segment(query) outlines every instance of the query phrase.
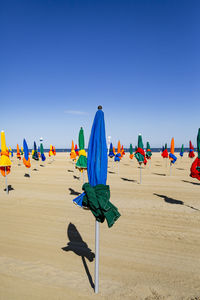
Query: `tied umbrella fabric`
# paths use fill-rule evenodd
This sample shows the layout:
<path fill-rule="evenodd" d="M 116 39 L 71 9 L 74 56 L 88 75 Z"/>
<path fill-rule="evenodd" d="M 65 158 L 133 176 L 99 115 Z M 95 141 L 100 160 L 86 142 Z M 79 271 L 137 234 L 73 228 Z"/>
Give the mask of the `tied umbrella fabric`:
<path fill-rule="evenodd" d="M 200 180 L 200 129 L 199 127 L 197 138 L 197 148 L 198 156 L 194 161 L 192 164 L 190 171 L 190 176 L 199 180 Z"/>
<path fill-rule="evenodd" d="M 21 156 L 19 148 L 19 145 L 17 143 L 17 157 L 20 161 L 21 160 Z"/>
<path fill-rule="evenodd" d="M 50 145 L 49 157 L 53 156 L 54 155 L 53 152 L 53 147 L 54 146 Z"/>
<path fill-rule="evenodd" d="M 31 166 L 29 155 L 29 152 L 27 143 L 25 139 L 24 138 L 23 143 L 24 154 L 23 161 L 24 165 L 28 168 L 32 167 Z"/>
<path fill-rule="evenodd" d="M 169 154 L 168 155 L 167 144 L 165 144 L 165 148 L 163 149 L 162 154 L 161 154 L 163 158 L 168 158 Z"/>
<path fill-rule="evenodd" d="M 174 164 L 176 162 L 177 158 L 174 154 L 174 138 L 172 138 L 171 143 L 171 145 L 169 157 L 171 163 Z"/>
<path fill-rule="evenodd" d="M 133 147 L 131 143 L 130 146 L 130 157 L 129 155 L 130 159 L 133 159 L 134 155 L 133 154 Z"/>
<path fill-rule="evenodd" d="M 190 140 L 189 142 L 189 155 L 187 155 L 191 158 L 194 158 L 195 156 L 194 151 L 194 147 L 191 142 Z"/>
<path fill-rule="evenodd" d="M 121 152 L 121 148 L 120 141 L 118 141 L 117 153 L 116 154 L 114 159 L 115 163 L 117 160 L 119 162 L 120 161 L 122 157 Z"/>
<path fill-rule="evenodd" d="M 37 150 L 36 142 L 34 142 L 34 148 L 32 158 L 37 161 L 39 160 L 39 158 Z"/>
<path fill-rule="evenodd" d="M 138 137 L 138 146 L 135 152 L 135 156 L 138 162 L 140 163 L 144 163 L 146 166 L 147 161 L 145 155 L 145 151 L 144 153 L 143 146 L 142 137 L 140 134 Z"/>
<path fill-rule="evenodd" d="M 76 153 L 74 149 L 74 143 L 72 139 L 72 143 L 70 155 L 70 159 L 75 160 L 76 158 Z"/>
<path fill-rule="evenodd" d="M 151 151 L 149 142 L 147 142 L 146 153 L 146 157 L 147 159 L 151 159 L 152 153 Z"/>
<path fill-rule="evenodd" d="M 9 147 L 9 151 L 11 155 L 12 158 L 13 156 L 13 149 L 12 151 L 11 147 Z"/>
<path fill-rule="evenodd" d="M 184 151 L 184 145 L 182 143 L 181 151 L 180 152 L 180 156 L 183 157 Z"/>
<path fill-rule="evenodd" d="M 109 154 L 108 156 L 111 158 L 113 158 L 115 155 L 113 151 L 113 147 L 112 143 L 110 143 Z"/>
<path fill-rule="evenodd" d="M 10 173 L 11 166 L 11 162 L 9 156 L 9 152 L 6 146 L 5 134 L 3 130 L 1 133 L 1 152 L 0 165 L 0 169 L 1 173 L 4 177 Z"/>
<path fill-rule="evenodd" d="M 79 132 L 79 157 L 76 164 L 76 168 L 77 168 L 81 171 L 83 171 L 83 169 L 87 169 L 87 161 L 86 152 L 84 148 L 85 147 L 84 136 L 84 132 L 82 126 Z"/>
<path fill-rule="evenodd" d="M 43 144 L 41 141 L 40 146 L 40 150 L 41 160 L 43 161 L 47 160 L 46 159 L 44 152 Z"/>
<path fill-rule="evenodd" d="M 96 114 L 94 120 L 91 132 L 89 144 L 88 149 L 88 158 L 87 163 L 88 177 L 89 183 L 84 184 L 82 188 L 85 191 L 73 201 L 80 206 L 85 206 L 89 208 L 95 217 L 97 221 L 102 222 L 106 219 L 107 221 L 108 227 L 111 227 L 114 223 L 120 216 L 117 208 L 109 201 L 110 197 L 110 190 L 108 185 L 106 185 L 107 175 L 107 164 L 108 160 L 107 155 L 107 149 L 105 133 L 104 115 L 101 109 L 99 109 Z"/>
<path fill-rule="evenodd" d="M 125 151 L 123 146 L 122 144 L 121 153 L 122 158 L 125 154 Z"/>
<path fill-rule="evenodd" d="M 79 156 L 79 153 L 78 148 L 76 143 L 75 148 L 76 157 L 77 156 Z"/>

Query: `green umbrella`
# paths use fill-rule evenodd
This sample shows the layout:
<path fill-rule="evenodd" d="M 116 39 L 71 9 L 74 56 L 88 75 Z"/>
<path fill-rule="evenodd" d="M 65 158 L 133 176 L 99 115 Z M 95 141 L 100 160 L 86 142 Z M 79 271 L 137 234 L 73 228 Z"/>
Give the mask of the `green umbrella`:
<path fill-rule="evenodd" d="M 130 157 L 132 160 L 133 156 L 133 147 L 131 143 L 130 145 Z"/>
<path fill-rule="evenodd" d="M 140 133 L 138 136 L 138 146 L 136 151 L 135 156 L 139 163 L 143 163 L 146 164 L 146 160 L 145 155 L 143 148 L 143 146 L 142 137 Z"/>
<path fill-rule="evenodd" d="M 130 146 L 130 154 L 133 154 L 133 147 L 131 143 Z"/>
<path fill-rule="evenodd" d="M 76 164 L 76 168 L 78 168 L 80 170 L 87 169 L 87 160 L 86 153 L 84 149 L 84 132 L 82 126 L 79 132 L 79 156 L 78 160 Z"/>
<path fill-rule="evenodd" d="M 151 159 L 152 153 L 151 151 L 149 142 L 147 142 L 146 151 L 146 155 L 147 159 Z"/>

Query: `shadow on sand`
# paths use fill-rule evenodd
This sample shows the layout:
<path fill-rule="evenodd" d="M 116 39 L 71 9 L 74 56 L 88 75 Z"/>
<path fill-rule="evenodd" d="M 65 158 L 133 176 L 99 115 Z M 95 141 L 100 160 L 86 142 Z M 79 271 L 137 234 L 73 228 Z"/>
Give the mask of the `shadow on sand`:
<path fill-rule="evenodd" d="M 25 172 L 24 177 L 30 178 L 30 174 L 26 173 Z"/>
<path fill-rule="evenodd" d="M 151 173 L 153 174 L 161 176 L 166 176 L 166 174 L 160 173 Z"/>
<path fill-rule="evenodd" d="M 122 180 L 130 182 L 136 182 L 136 180 L 129 179 L 127 178 L 121 177 Z"/>
<path fill-rule="evenodd" d="M 179 205 L 183 205 L 194 210 L 199 211 L 200 211 L 199 209 L 193 207 L 186 204 L 184 204 L 184 202 L 180 200 L 175 200 L 177 199 L 170 198 L 164 195 L 159 195 L 161 194 L 154 193 L 154 195 L 159 196 L 157 197 L 163 198 L 166 203 L 174 204 Z"/>
<path fill-rule="evenodd" d="M 71 172 L 75 172 L 73 170 L 69 170 L 69 169 L 66 171 Z"/>
<path fill-rule="evenodd" d="M 73 178 L 79 180 L 81 178 L 79 177 L 78 177 L 74 175 L 73 174 Z"/>
<path fill-rule="evenodd" d="M 69 187 L 70 195 L 80 195 L 81 193 L 80 192 L 76 192 L 74 189 L 70 188 Z"/>
<path fill-rule="evenodd" d="M 63 247 L 62 250 L 65 251 L 71 251 L 75 253 L 77 255 L 81 257 L 85 271 L 87 275 L 89 282 L 92 288 L 94 289 L 94 283 L 92 279 L 92 277 L 90 273 L 86 262 L 86 258 L 91 262 L 94 260 L 95 256 L 95 255 L 90 248 L 88 248 L 87 244 L 83 241 L 81 236 L 76 227 L 74 224 L 70 223 L 68 226 L 67 232 L 69 240 L 67 246 Z"/>
<path fill-rule="evenodd" d="M 188 181 L 186 180 L 182 180 L 182 182 L 190 183 L 191 184 L 196 185 L 200 185 L 200 183 Z"/>
<path fill-rule="evenodd" d="M 11 186 L 13 185 L 8 185 L 8 192 L 12 191 L 13 190 L 15 189 Z M 6 187 L 4 190 L 5 191 L 7 191 Z"/>

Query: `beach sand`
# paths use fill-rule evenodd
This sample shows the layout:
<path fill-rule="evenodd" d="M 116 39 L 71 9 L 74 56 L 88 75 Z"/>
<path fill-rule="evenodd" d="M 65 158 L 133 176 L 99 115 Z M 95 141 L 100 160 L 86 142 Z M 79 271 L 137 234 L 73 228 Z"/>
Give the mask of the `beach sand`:
<path fill-rule="evenodd" d="M 69 153 L 58 153 L 53 162 L 48 159 L 44 164 L 32 162 L 31 178 L 23 177 L 26 171 L 23 163 L 20 167 L 14 157 L 11 172 L 8 177 L 8 184 L 11 185 L 9 195 L 4 191 L 5 181 L 2 175 L 0 181 L 0 300 L 65 299 L 140 299 L 151 300 L 168 299 L 172 300 L 187 299 L 200 299 L 200 182 L 188 176 L 191 162 L 186 153 L 182 160 L 178 157 L 177 163 L 173 166 L 171 177 L 169 169 L 159 153 L 154 153 L 150 164 L 142 168 L 142 184 L 139 184 L 140 170 L 135 158 L 130 161 L 128 152 L 120 163 L 118 172 L 118 165 L 109 160 L 108 177 L 107 183 L 111 186 L 111 202 L 118 207 L 122 217 L 109 229 L 106 222 L 100 225 L 100 271 L 99 294 L 95 295 L 92 287 L 94 282 L 94 260 L 90 261 L 95 250 L 95 220 L 91 212 L 75 206 L 72 201 L 81 190 L 82 182 L 78 178 L 80 174 L 69 158 Z M 76 247 L 82 239 L 84 243 L 84 253 Z"/>

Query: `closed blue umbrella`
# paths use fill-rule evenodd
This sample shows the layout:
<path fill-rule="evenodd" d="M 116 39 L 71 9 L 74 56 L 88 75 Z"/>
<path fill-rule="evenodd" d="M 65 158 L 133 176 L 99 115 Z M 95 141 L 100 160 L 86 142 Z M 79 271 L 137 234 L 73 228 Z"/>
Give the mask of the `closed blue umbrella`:
<path fill-rule="evenodd" d="M 26 161 L 28 161 L 29 157 L 29 152 L 27 143 L 25 139 L 24 138 L 23 142 L 24 156 Z"/>
<path fill-rule="evenodd" d="M 120 216 L 120 215 L 117 209 L 113 204 L 109 202 L 110 194 L 109 186 L 106 185 L 107 175 L 107 150 L 105 128 L 104 118 L 104 114 L 101 106 L 99 106 L 95 116 L 91 132 L 88 148 L 87 168 L 88 176 L 89 183 L 85 183 L 82 187 L 85 193 L 82 194 L 75 199 L 73 201 L 80 206 L 85 206 L 89 207 L 96 219 L 96 231 L 95 248 L 96 252 L 95 267 L 95 293 L 98 293 L 98 277 L 99 255 L 99 222 L 104 222 L 105 218 L 110 228 L 114 223 Z"/>
<path fill-rule="evenodd" d="M 24 138 L 23 142 L 23 146 L 24 154 L 23 162 L 26 167 L 29 168 L 31 167 L 30 161 L 29 154 L 28 146 L 26 141 Z M 29 175 L 30 177 L 30 174 Z"/>
<path fill-rule="evenodd" d="M 114 152 L 113 151 L 113 147 L 112 143 L 110 144 L 109 155 L 107 155 L 111 158 L 115 156 Z"/>

